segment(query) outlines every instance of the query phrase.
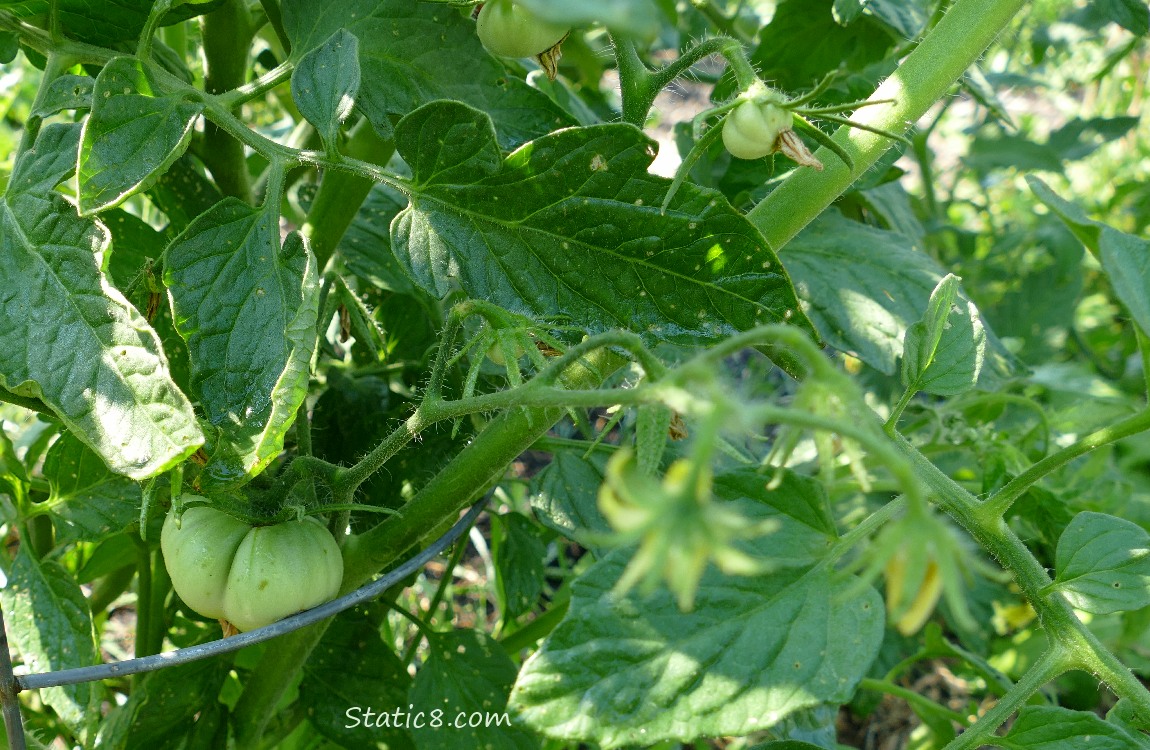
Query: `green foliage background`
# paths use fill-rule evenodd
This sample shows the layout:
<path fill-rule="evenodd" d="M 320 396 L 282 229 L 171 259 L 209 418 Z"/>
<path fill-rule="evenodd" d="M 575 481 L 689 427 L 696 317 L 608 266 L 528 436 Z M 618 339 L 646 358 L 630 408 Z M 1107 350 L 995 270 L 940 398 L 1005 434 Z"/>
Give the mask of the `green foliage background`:
<path fill-rule="evenodd" d="M 989 3 L 984 0 L 522 1 L 535 14 L 572 26 L 554 82 L 532 61 L 495 58 L 475 38 L 471 4 L 431 0 L 218 0 L 197 4 L 0 0 L 0 496 L 4 614 L 19 670 L 39 673 L 210 642 L 223 634 L 173 593 L 157 542 L 164 513 L 192 490 L 229 512 L 267 524 L 308 513 L 325 518 L 344 546 L 346 593 L 444 531 L 462 508 L 494 487 L 494 503 L 469 542 L 376 601 L 270 642 L 147 675 L 26 692 L 21 699 L 29 743 L 72 747 L 495 748 L 861 748 L 868 732 L 908 748 L 1148 748 L 1150 561 L 1150 411 L 1150 129 L 1146 125 L 1150 11 L 1143 0 Z M 695 112 L 731 101 L 754 77 L 834 111 L 803 132 L 826 171 L 798 167 L 784 155 L 741 161 L 691 127 Z M 509 725 L 456 728 L 350 725 L 348 708 L 432 710 L 507 713 Z M 649 167 L 668 148 L 685 160 L 678 189 Z M 839 114 L 906 137 L 905 142 L 835 123 Z M 859 102 L 906 75 L 894 102 Z"/>

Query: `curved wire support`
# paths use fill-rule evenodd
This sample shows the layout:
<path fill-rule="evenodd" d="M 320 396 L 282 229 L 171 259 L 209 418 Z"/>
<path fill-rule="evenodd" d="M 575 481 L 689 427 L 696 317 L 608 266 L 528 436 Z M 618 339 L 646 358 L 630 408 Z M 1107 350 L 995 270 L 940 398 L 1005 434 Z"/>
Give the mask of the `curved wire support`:
<path fill-rule="evenodd" d="M 150 656 L 93 666 L 16 676 L 17 691 L 81 683 L 152 671 L 238 650 L 285 634 L 315 623 L 377 597 L 389 588 L 421 568 L 465 533 L 477 519 L 491 497 L 490 492 L 442 536 L 422 551 L 379 578 L 352 592 L 320 606 L 296 614 L 266 626 L 211 642 Z"/>

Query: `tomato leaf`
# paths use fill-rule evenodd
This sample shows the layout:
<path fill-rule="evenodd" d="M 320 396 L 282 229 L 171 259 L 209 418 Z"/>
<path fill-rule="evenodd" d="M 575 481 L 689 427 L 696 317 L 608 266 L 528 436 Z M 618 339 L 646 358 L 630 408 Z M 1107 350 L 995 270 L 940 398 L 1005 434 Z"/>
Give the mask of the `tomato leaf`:
<path fill-rule="evenodd" d="M 172 467 L 196 450 L 203 440 L 188 400 L 172 381 L 157 334 L 104 275 L 104 258 L 109 249 L 109 235 L 104 225 L 77 216 L 76 208 L 51 188 L 74 169 L 79 133 L 76 125 L 52 124 L 41 130 L 35 147 L 17 162 L 0 206 L 0 324 L 0 386 L 43 399 L 80 440 L 97 452 L 113 471 L 141 480 Z"/>
<path fill-rule="evenodd" d="M 0 593 L 8 635 L 15 644 L 29 671 L 37 673 L 69 668 L 89 666 L 99 663 L 93 626 L 87 600 L 71 573 L 54 561 L 34 559 L 23 544 L 12 563 L 6 587 Z M 99 687 L 90 682 L 43 689 L 39 695 L 74 732 L 82 736 L 89 717 L 98 715 Z"/>
<path fill-rule="evenodd" d="M 931 293 L 946 274 L 936 261 L 918 249 L 903 235 L 850 221 L 836 211 L 828 211 L 788 244 L 783 258 L 805 308 L 825 342 L 886 374 L 895 374 L 897 360 L 903 353 L 903 340 L 906 330 L 928 306 Z M 1015 363 L 983 322 L 987 335 L 990 361 L 992 374 L 1009 373 Z M 973 310 L 973 304 L 960 290 L 957 297 L 958 304 Z"/>
<path fill-rule="evenodd" d="M 1090 712 L 1072 710 L 1051 706 L 1027 706 L 1022 709 L 1010 730 L 1003 738 L 1005 746 L 1015 750 L 1131 750 L 1150 748 L 1150 744 L 1144 736 L 1132 734 Z"/>
<path fill-rule="evenodd" d="M 159 750 L 174 750 L 180 746 L 178 739 L 191 732 L 202 722 L 211 721 L 222 708 L 215 699 L 229 671 L 231 661 L 225 655 L 173 666 L 145 675 L 133 689 L 128 701 L 111 716 L 101 732 L 102 745 L 111 747 L 144 748 Z M 115 735 L 123 745 L 111 741 Z"/>
<path fill-rule="evenodd" d="M 305 664 L 299 689 L 301 702 L 308 707 L 309 721 L 321 735 L 342 746 L 373 747 L 381 743 L 394 750 L 410 750 L 413 746 L 410 736 L 403 728 L 403 722 L 391 721 L 386 725 L 375 723 L 387 709 L 407 709 L 411 680 L 403 663 L 380 637 L 379 625 L 358 609 L 337 616 Z M 366 714 L 368 708 L 376 713 L 372 718 Z"/>
<path fill-rule="evenodd" d="M 15 59 L 19 52 L 20 48 L 20 39 L 16 34 L 9 31 L 4 31 L 0 33 L 0 64 L 9 64 Z"/>
<path fill-rule="evenodd" d="M 1069 14 L 1066 20 L 1096 34 L 1109 23 L 1114 23 L 1138 36 L 1145 36 L 1150 30 L 1150 10 L 1144 0 L 1089 0 L 1084 6 Z"/>
<path fill-rule="evenodd" d="M 768 729 L 793 712 L 827 702 L 848 701 L 876 655 L 883 638 L 883 605 L 876 591 L 845 577 L 834 577 L 824 569 L 785 569 L 768 576 L 742 578 L 722 576 L 713 567 L 704 575 L 693 612 L 682 614 L 669 591 L 661 590 L 647 598 L 617 597 L 611 591 L 627 562 L 627 551 L 617 551 L 598 563 L 574 583 L 572 604 L 566 618 L 522 669 L 511 698 L 511 709 L 518 718 L 548 737 L 595 742 L 607 749 L 666 740 L 690 741 L 703 736 L 740 735 Z"/>
<path fill-rule="evenodd" d="M 539 599 L 546 574 L 545 563 L 548 549 L 538 525 L 520 513 L 511 512 L 491 517 L 497 519 L 498 533 L 494 537 L 492 554 L 497 574 L 498 591 L 506 618 L 515 618 L 531 610 Z"/>
<path fill-rule="evenodd" d="M 769 513 L 776 513 L 785 518 L 787 525 L 786 532 L 788 551 L 784 553 L 778 546 L 782 540 L 772 542 L 772 556 L 791 557 L 801 560 L 818 554 L 825 546 L 828 538 L 836 537 L 838 533 L 831 512 L 825 488 L 819 481 L 787 469 L 774 469 L 765 474 L 757 469 L 737 469 L 718 473 L 715 478 L 714 493 L 727 500 L 748 498 L 765 507 Z"/>
<path fill-rule="evenodd" d="M 0 490 L 7 494 L 18 506 L 22 505 L 29 489 L 29 479 L 26 469 L 16 453 L 14 445 L 0 424 Z"/>
<path fill-rule="evenodd" d="M 93 103 L 92 99 L 96 80 L 88 76 L 70 75 L 62 75 L 51 82 L 41 100 L 31 114 L 43 117 L 47 117 L 65 110 L 84 109 L 91 108 Z"/>
<path fill-rule="evenodd" d="M 797 91 L 809 87 L 827 74 L 844 66 L 851 71 L 859 71 L 869 65 L 883 60 L 894 40 L 889 31 L 871 17 L 863 15 L 848 27 L 838 25 L 832 12 L 834 0 L 784 0 L 778 3 L 771 21 L 757 36 L 758 46 L 753 53 L 752 61 L 762 78 L 785 90 Z"/>
<path fill-rule="evenodd" d="M 45 460 L 43 473 L 51 488 L 49 501 L 57 532 L 57 542 L 64 543 L 79 541 L 98 541 L 120 532 L 139 520 L 141 489 L 138 483 L 110 471 L 102 459 L 80 442 L 74 435 L 64 434 L 49 450 Z"/>
<path fill-rule="evenodd" d="M 181 95 L 167 95 L 140 60 L 122 57 L 113 60 L 105 66 L 96 79 L 92 111 L 85 125 L 79 153 L 79 204 L 82 215 L 89 215 L 119 203 L 128 196 L 146 188 L 187 149 L 195 119 L 203 112 L 203 103 L 185 101 Z"/>
<path fill-rule="evenodd" d="M 604 461 L 599 454 L 586 459 L 580 452 L 565 450 L 556 452 L 548 465 L 532 478 L 530 501 L 536 517 L 546 526 L 569 538 L 595 548 L 586 538 L 588 532 L 592 535 L 610 535 L 612 528 L 597 507 L 597 492 L 604 479 Z"/>
<path fill-rule="evenodd" d="M 441 708 L 443 725 L 436 727 L 429 720 L 423 726 L 411 729 L 419 750 L 455 750 L 460 747 L 489 748 L 493 750 L 528 750 L 538 747 L 538 742 L 512 723 L 504 721 L 508 694 L 516 675 L 516 667 L 498 643 L 480 631 L 456 630 L 451 632 L 428 634 L 429 656 L 415 676 L 408 698 L 412 706 Z M 475 712 L 492 718 L 476 728 L 467 723 L 469 716 Z"/>
<path fill-rule="evenodd" d="M 111 3 L 87 0 L 16 0 L 0 0 L 0 8 L 22 18 L 47 18 L 51 8 L 55 5 L 62 31 L 70 38 L 107 46 L 117 42 L 136 40 L 142 29 L 155 0 L 117 0 Z M 197 15 L 211 5 L 187 3 L 173 9 L 164 18 L 164 23 L 174 23 Z"/>
<path fill-rule="evenodd" d="M 407 204 L 406 198 L 389 186 L 377 184 L 371 190 L 340 242 L 338 252 L 352 273 L 379 288 L 405 294 L 413 294 L 415 289 L 411 281 L 401 268 L 391 248 L 390 222 Z"/>
<path fill-rule="evenodd" d="M 1143 332 L 1150 334 L 1150 241 L 1118 230 L 1089 218 L 1079 206 L 1063 199 L 1038 178 L 1028 175 L 1027 181 L 1034 194 L 1060 218 L 1067 227 L 1100 262 L 1112 285 L 1114 293 L 1127 309 Z"/>
<path fill-rule="evenodd" d="M 936 395 L 957 395 L 975 387 L 985 357 L 986 335 L 977 308 L 967 299 L 959 299 L 959 278 L 948 273 L 931 294 L 926 311 L 921 319 L 908 328 L 904 337 L 904 351 L 902 359 L 902 379 L 905 386 L 916 391 L 923 391 Z"/>
<path fill-rule="evenodd" d="M 665 214 L 658 208 L 670 181 L 647 173 L 656 145 L 632 126 L 616 124 L 566 129 L 518 149 L 501 165 L 492 160 L 494 133 L 484 114 L 457 102 L 437 102 L 404 118 L 396 128 L 397 149 L 414 170 L 412 202 L 392 223 L 393 250 L 414 282 L 439 297 L 459 287 L 467 294 L 540 321 L 571 320 L 591 332 L 625 327 L 650 339 L 698 346 L 759 324 L 787 321 L 808 328 L 785 271 L 754 228 L 717 193 L 684 185 Z"/>
<path fill-rule="evenodd" d="M 329 149 L 335 148 L 340 125 L 351 113 L 361 82 L 361 74 L 358 57 L 358 39 L 345 29 L 339 29 L 322 44 L 301 57 L 292 75 L 291 82 L 292 96 L 302 115 L 314 126 Z"/>
<path fill-rule="evenodd" d="M 1078 608 L 1096 614 L 1138 609 L 1150 605 L 1150 535 L 1140 526 L 1130 521 L 1106 514 L 1087 511 L 1077 514 L 1059 538 L 1056 553 L 1056 576 L 1054 586 Z"/>
<path fill-rule="evenodd" d="M 502 64 L 484 51 L 475 34 L 475 25 L 454 8 L 400 0 L 334 0 L 322 4 L 303 0 L 285 0 L 282 5 L 284 26 L 293 45 L 292 56 L 297 61 L 342 27 L 358 38 L 362 82 L 356 104 L 381 136 L 391 137 L 391 116 L 402 116 L 435 99 L 458 99 L 489 113 L 496 124 L 502 148 L 511 148 L 555 129 L 575 124 L 574 119 L 546 96 L 516 76 L 508 75 Z"/>
<path fill-rule="evenodd" d="M 280 244 L 278 210 L 252 207 L 229 197 L 196 219 L 166 250 L 164 280 L 168 287 L 176 328 L 188 344 L 192 370 L 191 389 L 216 431 L 209 447 L 210 460 L 199 480 L 201 489 L 241 484 L 260 472 L 282 449 L 284 438 L 307 392 L 311 358 L 315 348 L 318 295 L 315 260 L 299 234 L 293 233 Z"/>

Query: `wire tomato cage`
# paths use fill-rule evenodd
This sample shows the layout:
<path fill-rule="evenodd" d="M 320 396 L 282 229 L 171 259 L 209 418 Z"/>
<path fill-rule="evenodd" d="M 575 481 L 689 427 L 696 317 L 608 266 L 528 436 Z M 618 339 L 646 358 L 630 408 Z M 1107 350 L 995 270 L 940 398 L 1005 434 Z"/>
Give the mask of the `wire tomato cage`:
<path fill-rule="evenodd" d="M 436 557 L 467 532 L 485 508 L 491 496 L 490 492 L 478 502 L 445 533 L 420 552 L 373 581 L 352 592 L 317 607 L 293 615 L 269 625 L 206 643 L 143 657 L 91 666 L 15 676 L 2 611 L 0 611 L 0 700 L 9 746 L 13 750 L 27 750 L 18 694 L 23 691 L 96 681 L 157 670 L 232 652 L 276 638 L 333 616 L 341 612 L 376 598 Z"/>

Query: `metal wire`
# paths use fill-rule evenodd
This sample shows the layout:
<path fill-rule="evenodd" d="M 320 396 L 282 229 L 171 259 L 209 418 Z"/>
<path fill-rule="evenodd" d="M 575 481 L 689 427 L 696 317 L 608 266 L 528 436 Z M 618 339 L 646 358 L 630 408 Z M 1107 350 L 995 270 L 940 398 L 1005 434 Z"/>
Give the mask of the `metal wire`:
<path fill-rule="evenodd" d="M 2 611 L 0 611 L 0 698 L 5 726 L 7 731 L 8 745 L 13 750 L 25 750 L 26 743 L 22 722 L 19 700 L 17 696 L 20 688 L 13 674 L 10 651 L 8 647 L 8 639 Z"/>
<path fill-rule="evenodd" d="M 182 664 L 230 652 L 277 637 L 322 620 L 377 597 L 389 588 L 421 568 L 465 533 L 484 509 L 492 494 L 488 494 L 442 536 L 416 555 L 374 581 L 344 596 L 320 606 L 297 614 L 263 627 L 211 642 L 150 656 L 93 666 L 24 675 L 15 678 L 17 691 L 87 682 L 152 671 L 178 664 Z M 0 655 L 0 661 L 7 652 L 6 647 Z"/>

